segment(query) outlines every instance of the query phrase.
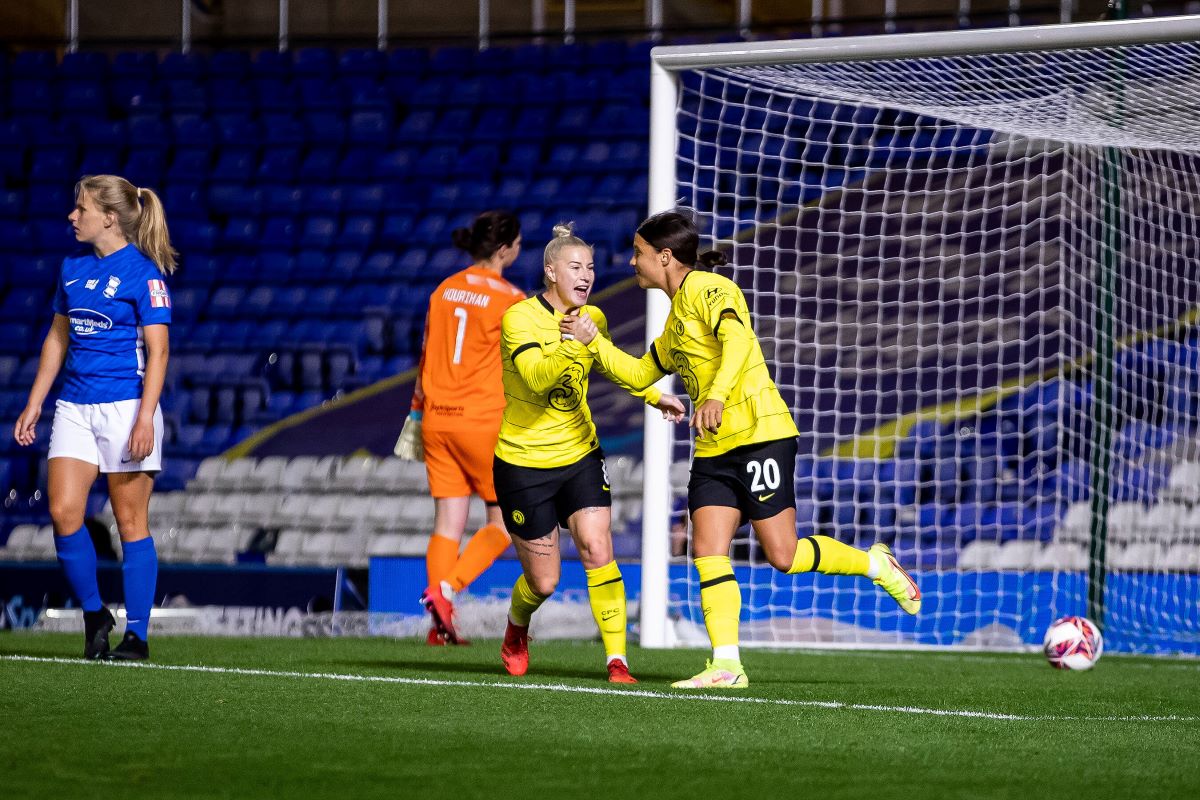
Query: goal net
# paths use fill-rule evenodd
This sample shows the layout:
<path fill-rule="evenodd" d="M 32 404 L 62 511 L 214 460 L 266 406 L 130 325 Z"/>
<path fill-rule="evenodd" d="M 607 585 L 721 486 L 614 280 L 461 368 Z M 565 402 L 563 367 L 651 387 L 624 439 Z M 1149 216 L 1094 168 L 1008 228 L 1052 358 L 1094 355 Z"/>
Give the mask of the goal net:
<path fill-rule="evenodd" d="M 911 619 L 865 578 L 778 574 L 743 527 L 731 551 L 743 593 L 742 642 L 750 645 L 941 646 L 1014 650 L 1037 645 L 1050 622 L 1066 613 L 1099 616 L 1110 650 L 1200 653 L 1200 247 L 1200 44 L 1200 18 L 1181 18 L 1156 25 L 1108 23 L 1050 28 L 655 50 L 659 98 L 671 95 L 673 135 L 652 146 L 652 210 L 678 205 L 693 209 L 709 243 L 730 255 L 726 273 L 745 290 L 765 353 L 801 432 L 797 473 L 797 534 L 824 534 L 861 547 L 884 540 L 917 579 L 925 595 L 922 614 Z M 697 577 L 688 555 L 669 555 L 665 603 L 646 602 L 651 644 L 706 643 Z M 671 492 L 683 496 L 691 444 L 684 438 L 669 449 L 674 464 L 656 463 L 648 446 L 645 476 L 672 474 Z M 647 560 L 664 523 L 646 518 Z"/>

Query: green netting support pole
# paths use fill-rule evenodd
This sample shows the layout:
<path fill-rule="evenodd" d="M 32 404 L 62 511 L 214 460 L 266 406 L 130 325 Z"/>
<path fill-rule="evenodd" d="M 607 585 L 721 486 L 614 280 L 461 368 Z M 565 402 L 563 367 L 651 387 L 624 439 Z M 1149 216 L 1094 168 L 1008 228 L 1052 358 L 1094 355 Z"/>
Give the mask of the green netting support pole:
<path fill-rule="evenodd" d="M 1092 420 L 1090 531 L 1088 596 L 1088 616 L 1103 630 L 1105 626 L 1105 594 L 1109 498 L 1113 432 L 1116 416 L 1113 393 L 1114 355 L 1114 326 L 1116 279 L 1120 257 L 1122 220 L 1121 207 L 1121 155 L 1116 147 L 1107 147 L 1104 152 L 1101 188 L 1103 238 L 1095 282 L 1094 305 L 1095 350 L 1092 370 L 1094 398 Z M 1116 118 L 1120 119 L 1123 91 L 1121 80 L 1122 64 L 1119 59 L 1114 66 L 1115 78 Z M 1125 0 L 1109 0 L 1110 19 L 1126 19 Z"/>

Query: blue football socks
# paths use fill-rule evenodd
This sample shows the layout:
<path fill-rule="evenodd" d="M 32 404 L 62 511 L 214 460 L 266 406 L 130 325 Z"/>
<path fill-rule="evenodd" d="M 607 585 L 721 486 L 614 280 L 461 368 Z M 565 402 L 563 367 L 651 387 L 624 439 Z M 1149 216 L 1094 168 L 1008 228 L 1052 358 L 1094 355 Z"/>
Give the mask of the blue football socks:
<path fill-rule="evenodd" d="M 126 630 L 135 634 L 144 641 L 147 637 L 148 625 L 155 591 L 158 563 L 156 549 L 152 537 L 147 537 L 138 541 L 123 543 L 123 578 L 126 613 L 127 617 Z"/>
<path fill-rule="evenodd" d="M 76 597 L 84 611 L 99 611 L 103 606 L 98 586 L 97 575 L 97 557 L 91 537 L 86 527 L 82 527 L 70 535 L 54 537 L 58 560 Z"/>

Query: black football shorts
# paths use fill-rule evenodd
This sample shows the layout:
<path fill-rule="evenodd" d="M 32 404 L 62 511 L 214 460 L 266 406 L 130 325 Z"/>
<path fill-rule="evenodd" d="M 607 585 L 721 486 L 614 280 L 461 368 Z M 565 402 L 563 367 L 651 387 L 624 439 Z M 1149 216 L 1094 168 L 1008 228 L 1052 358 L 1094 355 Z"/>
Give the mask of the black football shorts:
<path fill-rule="evenodd" d="M 743 520 L 760 520 L 772 517 L 784 510 L 795 506 L 795 468 L 798 446 L 795 437 L 767 442 L 745 445 L 717 456 L 693 459 L 688 487 L 688 507 L 690 513 L 705 506 L 720 506 L 742 510 Z"/>
<path fill-rule="evenodd" d="M 569 517 L 582 508 L 611 506 L 611 491 L 602 452 L 598 447 L 571 465 L 553 468 L 534 468 L 510 464 L 496 457 L 493 464 L 493 475 L 497 499 L 503 513 L 505 525 L 510 534 L 525 540 L 542 538 L 558 527 L 567 527 Z"/>

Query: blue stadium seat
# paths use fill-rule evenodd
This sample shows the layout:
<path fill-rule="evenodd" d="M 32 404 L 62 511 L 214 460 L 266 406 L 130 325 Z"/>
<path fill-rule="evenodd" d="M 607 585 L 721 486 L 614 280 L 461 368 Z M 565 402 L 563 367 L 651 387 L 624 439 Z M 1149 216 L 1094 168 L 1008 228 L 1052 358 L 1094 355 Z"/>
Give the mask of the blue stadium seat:
<path fill-rule="evenodd" d="M 229 186 L 244 186 L 255 173 L 256 169 L 256 159 L 251 152 L 243 150 L 230 150 L 226 149 L 221 152 L 211 172 L 211 179 L 214 184 L 223 184 Z"/>
<path fill-rule="evenodd" d="M 342 52 L 338 59 L 337 71 L 343 77 L 362 77 L 374 79 L 381 79 L 387 67 L 387 57 L 384 52 L 373 49 L 349 49 Z"/>
<path fill-rule="evenodd" d="M 77 179 L 78 156 L 74 148 L 70 150 L 33 150 L 29 177 L 31 181 L 47 183 L 69 183 Z"/>
<path fill-rule="evenodd" d="M 173 242 L 181 252 L 190 252 L 194 254 L 198 254 L 211 252 L 216 242 L 218 233 L 215 225 L 209 223 L 185 220 L 172 224 L 171 229 Z"/>
<path fill-rule="evenodd" d="M 213 402 L 212 421 L 217 424 L 232 425 L 237 421 L 237 389 L 232 386 L 223 386 L 215 389 L 212 394 Z"/>
<path fill-rule="evenodd" d="M 412 173 L 414 165 L 419 156 L 416 150 L 408 148 L 398 148 L 380 154 L 372 168 L 376 179 L 392 182 L 402 181 Z"/>
<path fill-rule="evenodd" d="M 382 185 L 372 184 L 373 185 L 351 187 L 345 194 L 345 212 L 351 214 L 361 214 L 376 215 L 385 209 L 388 205 L 387 191 Z"/>
<path fill-rule="evenodd" d="M 303 317 L 306 313 L 304 306 L 304 302 L 307 294 L 306 290 L 300 287 L 289 287 L 277 290 L 272 300 L 271 313 L 272 317 Z"/>
<path fill-rule="evenodd" d="M 209 109 L 208 89 L 204 83 L 191 79 L 169 80 L 161 84 L 164 88 L 163 97 L 170 112 L 174 113 L 181 112 L 207 113 Z"/>
<path fill-rule="evenodd" d="M 331 257 L 323 251 L 301 251 L 294 259 L 290 259 L 290 278 L 301 282 L 317 282 L 329 279 Z M 275 282 L 282 283 L 287 281 L 280 280 Z"/>
<path fill-rule="evenodd" d="M 172 309 L 172 323 L 195 321 L 201 309 L 207 307 L 208 293 L 207 288 L 189 287 L 172 287 L 171 291 Z M 188 270 L 190 273 L 192 265 L 189 260 Z"/>
<path fill-rule="evenodd" d="M 263 138 L 262 126 L 248 114 L 236 113 L 214 115 L 213 120 L 219 142 L 223 148 L 247 152 L 256 146 Z"/>
<path fill-rule="evenodd" d="M 301 149 L 289 147 L 272 147 L 266 149 L 257 169 L 257 179 L 260 184 L 270 184 L 290 186 L 296 182 L 300 170 Z"/>
<path fill-rule="evenodd" d="M 340 114 L 328 111 L 305 114 L 303 129 L 308 143 L 315 146 L 328 147 L 341 147 L 347 140 L 347 127 L 346 123 Z"/>
<path fill-rule="evenodd" d="M 226 249 L 253 248 L 259 244 L 260 228 L 256 219 L 251 218 L 231 217 L 223 230 L 222 243 Z"/>
<path fill-rule="evenodd" d="M 298 235 L 298 228 L 295 218 L 288 216 L 272 216 L 266 220 L 262 233 L 261 243 L 264 248 L 275 250 L 287 250 L 293 248 Z"/>
<path fill-rule="evenodd" d="M 336 215 L 341 213 L 343 207 L 345 190 L 338 186 L 323 186 L 313 185 L 304 190 L 302 195 L 303 211 L 308 214 L 325 215 Z"/>
<path fill-rule="evenodd" d="M 357 316 L 358 309 L 343 309 L 339 307 L 340 288 L 332 286 L 322 286 L 310 290 L 306 293 L 305 300 L 306 313 L 318 318 L 327 318 L 344 310 Z"/>
<path fill-rule="evenodd" d="M 309 217 L 304 223 L 302 232 L 299 241 L 299 247 L 306 249 L 313 249 L 326 250 L 331 247 L 337 234 L 337 221 L 335 217 L 319 216 L 317 217 Z"/>
<path fill-rule="evenodd" d="M 385 113 L 378 111 L 359 111 L 352 114 L 349 121 L 348 139 L 351 144 L 364 144 L 376 146 L 382 148 L 391 141 L 392 133 L 390 121 Z"/>
<path fill-rule="evenodd" d="M 416 278 L 424 274 L 428 253 L 424 248 L 408 248 L 393 266 L 398 277 L 410 279 Z"/>
<path fill-rule="evenodd" d="M 10 83 L 9 107 L 20 116 L 26 116 L 32 119 L 45 118 L 54 106 L 54 97 L 51 82 L 43 78 L 17 78 Z"/>
<path fill-rule="evenodd" d="M 19 384 L 14 383 L 13 378 L 20 364 L 20 358 L 15 355 L 4 355 L 0 357 L 0 389 L 4 389 L 9 387 L 20 388 Z M 1 492 L 4 486 L 0 486 Z"/>
<path fill-rule="evenodd" d="M 171 184 L 177 184 L 184 183 L 198 185 L 208 179 L 210 172 L 210 156 L 208 151 L 199 149 L 178 149 L 172 162 L 166 173 L 166 179 Z"/>
<path fill-rule="evenodd" d="M 231 319 L 236 317 L 245 299 L 246 291 L 240 287 L 224 285 L 219 287 L 213 292 L 206 310 L 206 316 L 216 319 Z"/>
<path fill-rule="evenodd" d="M 253 273 L 257 281 L 268 286 L 278 286 L 286 283 L 293 276 L 295 259 L 288 253 L 276 251 L 264 251 L 257 259 L 256 267 Z"/>
<path fill-rule="evenodd" d="M 206 427 L 200 446 L 203 452 L 211 455 L 215 455 L 234 444 L 232 426 L 219 424 Z"/>
<path fill-rule="evenodd" d="M 188 182 L 178 184 L 170 183 L 160 195 L 169 219 L 185 218 L 207 221 L 208 215 L 206 191 L 195 184 Z"/>
<path fill-rule="evenodd" d="M 349 149 L 339 163 L 336 172 L 342 180 L 361 182 L 378 180 L 381 176 L 377 170 L 382 157 L 382 152 L 372 148 L 358 147 Z"/>
<path fill-rule="evenodd" d="M 211 82 L 209 94 L 209 108 L 214 115 L 237 114 L 245 114 L 255 110 L 255 97 L 248 84 L 239 79 L 216 79 Z"/>
<path fill-rule="evenodd" d="M 66 52 L 58 66 L 58 77 L 74 80 L 103 80 L 108 76 L 109 70 L 108 58 L 104 53 L 87 51 Z"/>
<path fill-rule="evenodd" d="M 274 417 L 267 413 L 268 408 L 267 403 L 269 391 L 265 381 L 258 380 L 242 384 L 238 393 L 235 415 L 240 423 L 263 424 L 274 420 Z"/>
<path fill-rule="evenodd" d="M 387 74 L 391 76 L 418 76 L 425 72 L 429 63 L 429 51 L 423 48 L 395 48 L 388 53 L 386 66 Z"/>
<path fill-rule="evenodd" d="M 318 349 L 306 349 L 299 352 L 298 363 L 298 386 L 303 391 L 322 390 L 325 384 L 322 361 L 322 351 Z M 322 333 L 321 338 L 325 338 Z"/>
<path fill-rule="evenodd" d="M 376 223 L 374 216 L 362 215 L 353 215 L 347 217 L 337 238 L 338 246 L 366 250 L 371 246 L 375 237 Z"/>
<path fill-rule="evenodd" d="M 273 185 L 264 189 L 262 209 L 265 214 L 280 216 L 293 216 L 299 214 L 303 210 L 304 192 L 300 187 L 285 185 Z"/>
<path fill-rule="evenodd" d="M 309 150 L 305 156 L 300 169 L 300 178 L 309 183 L 318 184 L 341 178 L 338 169 L 342 156 L 337 148 L 315 148 Z"/>
<path fill-rule="evenodd" d="M 199 453 L 204 434 L 205 428 L 203 423 L 182 424 L 177 430 L 174 444 L 173 451 L 185 456 Z M 164 475 L 175 459 L 167 457 L 164 461 Z M 161 481 L 163 476 L 160 475 L 159 480 Z"/>
<path fill-rule="evenodd" d="M 290 77 L 292 70 L 292 55 L 290 51 L 280 51 L 272 49 L 265 49 L 258 52 L 249 68 L 252 79 L 284 79 Z"/>
<path fill-rule="evenodd" d="M 314 77 L 321 78 L 334 74 L 336 67 L 336 55 L 332 49 L 324 47 L 305 47 L 294 52 L 294 57 L 292 70 L 294 75 L 301 77 Z"/>
<path fill-rule="evenodd" d="M 103 118 L 107 115 L 108 98 L 105 88 L 97 82 L 76 82 L 62 88 L 58 104 L 61 119 L 82 118 L 86 119 Z"/>
<path fill-rule="evenodd" d="M 419 159 L 413 165 L 413 175 L 426 178 L 440 178 L 452 173 L 459 159 L 459 151 L 457 147 L 449 145 L 434 145 L 423 152 Z"/>
<path fill-rule="evenodd" d="M 374 252 L 362 261 L 361 267 L 358 273 L 359 277 L 368 280 L 388 280 L 398 276 L 395 269 L 396 258 L 393 252 Z"/>
<path fill-rule="evenodd" d="M 242 50 L 229 50 L 221 49 L 214 52 L 209 56 L 208 65 L 208 74 L 214 78 L 220 79 L 241 80 L 247 77 L 250 71 L 251 65 L 249 52 Z"/>
<path fill-rule="evenodd" d="M 71 226 L 66 220 L 36 220 L 29 224 L 34 244 L 37 249 L 44 252 L 58 252 L 69 251 L 78 246 Z"/>
<path fill-rule="evenodd" d="M 249 291 L 244 297 L 238 308 L 238 316 L 258 320 L 263 319 L 271 307 L 275 290 L 269 286 L 259 286 Z"/>
<path fill-rule="evenodd" d="M 266 415 L 273 419 L 277 419 L 285 417 L 293 413 L 296 408 L 297 397 L 293 392 L 285 390 L 276 390 L 272 391 L 267 401 L 266 411 Z"/>
<path fill-rule="evenodd" d="M 205 386 L 192 388 L 188 394 L 188 400 L 186 408 L 186 418 L 193 423 L 200 425 L 206 425 L 211 415 L 211 398 L 209 388 Z M 179 433 L 183 436 L 183 430 Z"/>
<path fill-rule="evenodd" d="M 0 303 L 0 318 L 26 324 L 33 325 L 49 317 L 51 306 L 48 290 L 44 288 L 14 288 L 10 290 Z"/>
<path fill-rule="evenodd" d="M 327 260 L 324 270 L 319 274 L 319 278 L 347 284 L 358 275 L 363 260 L 360 252 L 349 250 L 338 250 Z"/>
<path fill-rule="evenodd" d="M 303 78 L 297 81 L 299 92 L 299 102 L 303 110 L 308 112 L 319 111 L 333 111 L 340 112 L 345 106 L 346 100 L 341 93 L 336 82 L 322 78 Z"/>
<path fill-rule="evenodd" d="M 158 75 L 164 80 L 187 79 L 198 79 L 204 77 L 207 73 L 207 62 L 203 55 L 194 52 L 188 53 L 173 51 L 165 55 L 158 67 Z"/>

